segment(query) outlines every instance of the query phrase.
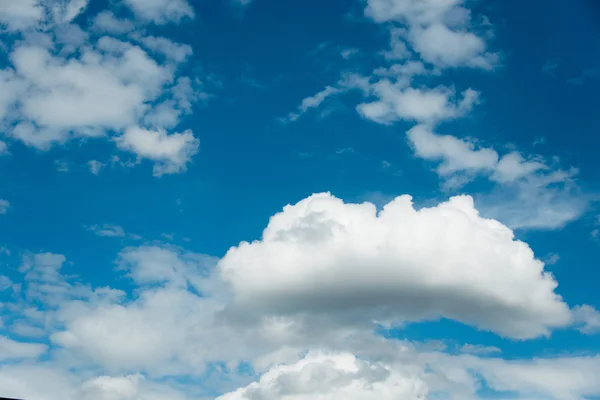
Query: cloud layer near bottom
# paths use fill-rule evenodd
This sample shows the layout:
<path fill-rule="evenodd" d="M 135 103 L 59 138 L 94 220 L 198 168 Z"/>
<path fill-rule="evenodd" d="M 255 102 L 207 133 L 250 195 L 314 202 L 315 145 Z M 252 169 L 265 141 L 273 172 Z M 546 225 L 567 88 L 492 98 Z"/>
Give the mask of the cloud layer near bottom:
<path fill-rule="evenodd" d="M 595 373 L 599 368 L 598 356 L 511 361 L 472 355 L 485 348 L 468 344 L 452 352 L 426 350 L 418 343 L 385 339 L 374 333 L 382 327 L 445 317 L 512 338 L 527 339 L 549 334 L 553 329 L 587 321 L 590 329 L 597 312 L 591 307 L 571 309 L 555 292 L 557 283 L 526 244 L 515 239 L 511 230 L 497 221 L 481 218 L 470 196 L 457 197 L 433 207 L 416 210 L 409 196 L 399 196 L 378 212 L 373 203 L 349 204 L 325 192 L 288 206 L 271 218 L 260 240 L 240 243 L 219 260 L 172 246 L 155 244 L 124 248 L 117 258 L 117 270 L 131 285 L 122 291 L 123 279 L 115 280 L 115 287 L 91 287 L 62 272 L 66 257 L 48 253 L 26 255 L 17 271 L 22 278 L 4 278 L 2 317 L 4 330 L 0 387 L 3 395 L 36 399 L 111 400 L 214 398 L 225 392 L 221 400 L 277 399 L 422 399 L 440 395 L 453 399 L 477 399 L 483 380 L 494 390 L 512 392 L 523 398 L 579 399 L 586 394 L 600 394 Z"/>

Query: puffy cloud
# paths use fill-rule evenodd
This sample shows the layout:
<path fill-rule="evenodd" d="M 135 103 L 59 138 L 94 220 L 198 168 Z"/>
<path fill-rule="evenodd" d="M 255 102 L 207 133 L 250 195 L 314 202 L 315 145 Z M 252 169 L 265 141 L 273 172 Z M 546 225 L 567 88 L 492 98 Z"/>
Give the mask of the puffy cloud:
<path fill-rule="evenodd" d="M 413 148 L 416 155 L 421 158 L 432 161 L 441 161 L 437 170 L 440 175 L 445 176 L 459 172 L 469 172 L 492 171 L 498 166 L 498 154 L 492 149 L 485 148 L 481 149 L 476 149 L 474 144 L 449 135 L 438 135 L 434 133 L 425 125 L 418 125 L 406 132 L 408 139 Z"/>
<path fill-rule="evenodd" d="M 429 26 L 423 29 L 414 29 L 410 34 L 410 39 L 414 48 L 420 55 L 422 59 L 437 66 L 465 66 L 476 67 L 484 69 L 491 69 L 496 61 L 496 56 L 489 54 L 485 54 L 486 43 L 481 38 L 470 32 L 458 31 L 451 30 L 444 24 L 438 23 Z"/>
<path fill-rule="evenodd" d="M 153 170 L 155 176 L 161 176 L 165 174 L 169 174 L 178 173 L 186 170 L 187 166 L 191 159 L 199 150 L 199 141 L 190 130 L 179 133 L 168 134 L 165 130 L 154 131 L 145 129 L 138 127 L 131 127 L 125 131 L 123 135 L 115 139 L 119 148 L 137 154 L 139 157 L 149 159 L 156 162 Z"/>
<path fill-rule="evenodd" d="M 91 28 L 96 31 L 109 33 L 117 35 L 128 33 L 135 29 L 135 25 L 131 21 L 117 18 L 112 12 L 107 10 L 99 13 L 94 19 L 93 24 Z"/>
<path fill-rule="evenodd" d="M 124 2 L 134 13 L 140 19 L 153 22 L 157 24 L 164 24 L 170 22 L 179 22 L 185 18 L 194 18 L 194 10 L 186 0 L 125 0 Z"/>
<path fill-rule="evenodd" d="M 260 380 L 234 392 L 218 397 L 217 400 L 253 400 L 257 399 L 306 400 L 310 399 L 320 400 L 331 399 L 364 400 L 376 398 L 383 400 L 401 399 L 412 400 L 425 400 L 427 393 L 427 388 L 424 382 L 417 376 L 411 376 L 381 363 L 370 363 L 366 361 L 357 359 L 354 355 L 345 353 L 337 354 L 331 354 L 311 353 L 301 360 L 293 364 L 275 366 L 263 375 Z"/>
<path fill-rule="evenodd" d="M 237 306 L 248 311 L 257 310 L 278 315 L 325 314 L 333 318 L 351 318 L 356 324 L 376 321 L 389 323 L 445 317 L 514 338 L 530 338 L 548 334 L 551 328 L 569 325 L 571 321 L 569 309 L 558 295 L 554 293 L 557 283 L 525 243 L 515 240 L 511 230 L 497 221 L 480 218 L 470 196 L 455 197 L 435 207 L 416 210 L 409 196 L 399 196 L 378 213 L 374 204 L 347 204 L 329 194 L 318 194 L 287 207 L 280 213 L 272 217 L 259 242 L 243 243 L 231 249 L 219 263 L 222 278 L 230 283 L 235 294 Z"/>
<path fill-rule="evenodd" d="M 588 305 L 584 305 L 575 307 L 573 311 L 574 319 L 577 323 L 582 325 L 580 331 L 585 334 L 592 334 L 600 332 L 600 313 L 593 307 Z"/>
<path fill-rule="evenodd" d="M 19 31 L 26 30 L 38 27 L 48 27 L 54 24 L 61 24 L 69 22 L 82 12 L 87 6 L 88 0 L 0 0 L 0 28 L 10 31 Z"/>
<path fill-rule="evenodd" d="M 388 80 L 381 80 L 373 85 L 372 90 L 377 97 L 377 101 L 359 104 L 356 109 L 364 117 L 383 124 L 390 124 L 402 119 L 412 121 L 433 123 L 442 120 L 455 118 L 469 112 L 478 99 L 478 93 L 470 89 L 464 92 L 461 100 L 456 103 L 451 102 L 451 98 L 454 94 L 452 90 L 443 87 L 429 90 L 399 87 Z"/>
<path fill-rule="evenodd" d="M 131 278 L 139 285 L 152 284 L 161 284 L 167 282 L 176 283 L 180 286 L 186 286 L 186 282 L 195 278 L 206 278 L 215 261 L 210 257 L 196 254 L 182 253 L 173 248 L 153 246 L 143 246 L 139 247 L 129 247 L 123 250 L 119 255 L 117 263 L 120 269 L 128 271 Z"/>
<path fill-rule="evenodd" d="M 0 362 L 12 361 L 22 359 L 31 358 L 35 359 L 47 351 L 47 345 L 35 343 L 27 343 L 17 342 L 6 337 L 0 335 Z"/>
<path fill-rule="evenodd" d="M 98 43 L 100 51 L 86 50 L 80 60 L 66 59 L 52 56 L 48 50 L 39 47 L 27 46 L 17 48 L 11 55 L 17 74 L 28 87 L 21 95 L 19 113 L 21 122 L 11 133 L 29 145 L 45 149 L 52 143 L 66 140 L 70 134 L 88 136 L 102 135 L 108 129 L 118 130 L 134 123 L 147 109 L 147 102 L 159 95 L 162 86 L 172 79 L 171 71 L 162 68 L 138 47 L 132 46 L 116 40 L 107 38 Z"/>
<path fill-rule="evenodd" d="M 11 31 L 21 30 L 35 26 L 44 17 L 44 10 L 37 0 L 0 0 L 0 25 Z"/>
<path fill-rule="evenodd" d="M 198 141 L 188 131 L 167 136 L 164 129 L 174 129 L 179 123 L 182 115 L 191 113 L 193 103 L 209 95 L 200 91 L 203 82 L 178 75 L 179 66 L 192 54 L 191 47 L 159 37 L 131 34 L 131 39 L 140 46 L 105 35 L 97 39 L 73 24 L 59 24 L 52 31 L 53 35 L 39 32 L 23 41 L 17 41 L 9 56 L 10 66 L 0 71 L 0 125 L 6 134 L 38 149 L 44 150 L 74 138 L 111 136 L 118 135 L 117 142 L 125 149 L 135 152 L 138 156 L 156 161 L 154 172 L 156 176 L 186 171 L 185 165 L 198 150 Z M 126 32 L 128 21 L 118 20 L 109 11 L 97 15 L 93 26 L 96 31 Z M 53 3 L 54 14 L 76 15 L 87 2 L 74 0 L 68 3 Z M 91 171 L 96 174 L 102 164 L 92 160 L 89 165 Z M 157 148 L 152 145 L 164 147 L 164 152 Z"/>
<path fill-rule="evenodd" d="M 397 57 L 406 54 L 405 45 L 395 33 L 401 32 L 405 40 L 423 60 L 440 68 L 465 66 L 486 69 L 492 69 L 497 60 L 497 55 L 487 52 L 484 39 L 469 31 L 470 11 L 463 6 L 464 0 L 368 0 L 365 14 L 376 22 L 381 23 L 395 22 L 404 25 L 408 28 L 402 32 L 392 28 L 392 49 L 390 55 Z"/>

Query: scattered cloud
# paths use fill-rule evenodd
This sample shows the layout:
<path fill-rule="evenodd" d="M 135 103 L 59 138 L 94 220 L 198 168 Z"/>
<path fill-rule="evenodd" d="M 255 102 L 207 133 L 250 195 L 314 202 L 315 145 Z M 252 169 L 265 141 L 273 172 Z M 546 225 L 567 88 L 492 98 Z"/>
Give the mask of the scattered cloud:
<path fill-rule="evenodd" d="M 344 59 L 348 60 L 352 58 L 354 58 L 360 55 L 361 53 L 359 49 L 353 48 L 349 48 L 345 49 L 340 52 L 340 56 Z"/>
<path fill-rule="evenodd" d="M 120 35 L 125 34 L 131 32 L 135 29 L 135 24 L 131 21 L 124 19 L 120 19 L 116 17 L 112 11 L 106 10 L 97 14 L 90 29 L 97 31 L 105 33 L 109 33 L 115 35 Z"/>
<path fill-rule="evenodd" d="M 466 344 L 461 347 L 460 351 L 463 353 L 473 354 L 477 355 L 481 355 L 498 354 L 502 352 L 498 347 L 492 346 L 474 345 L 470 344 Z"/>
<path fill-rule="evenodd" d="M 406 132 L 409 142 L 417 156 L 426 160 L 439 163 L 436 171 L 444 179 L 446 188 L 460 187 L 479 176 L 484 176 L 497 185 L 498 191 L 478 196 L 484 214 L 498 219 L 514 229 L 557 229 L 578 218 L 587 210 L 589 199 L 577 186 L 574 179 L 578 172 L 575 168 L 565 171 L 550 166 L 538 157 L 526 159 L 519 153 L 514 151 L 501 156 L 491 147 L 478 147 L 474 142 L 449 135 L 439 135 L 425 125 L 418 125 Z"/>
<path fill-rule="evenodd" d="M 455 95 L 451 89 L 441 87 L 431 90 L 423 90 L 411 88 L 400 88 L 387 80 L 382 80 L 373 85 L 373 91 L 378 98 L 375 102 L 358 104 L 357 110 L 363 117 L 379 123 L 388 125 L 400 120 L 433 123 L 441 120 L 452 119 L 464 115 L 477 103 L 479 95 L 476 91 L 469 89 L 462 93 L 462 97 L 455 103 L 450 100 Z"/>
<path fill-rule="evenodd" d="M 156 131 L 148 130 L 138 127 L 133 127 L 126 130 L 124 134 L 116 139 L 117 144 L 120 149 L 132 152 L 141 158 L 145 158 L 155 162 L 153 171 L 155 176 L 159 177 L 165 174 L 179 173 L 187 169 L 187 164 L 191 161 L 191 157 L 199 151 L 199 140 L 193 136 L 192 131 L 188 130 L 181 133 L 177 133 L 169 134 L 163 130 Z"/>
<path fill-rule="evenodd" d="M 306 112 L 311 109 L 318 108 L 325 100 L 338 93 L 340 93 L 340 89 L 335 88 L 328 85 L 326 88 L 312 96 L 303 99 L 297 111 L 292 112 L 285 117 L 280 119 L 282 123 L 294 122 L 300 118 Z"/>
<path fill-rule="evenodd" d="M 10 32 L 21 31 L 38 28 L 47 28 L 55 24 L 63 24 L 71 21 L 87 7 L 88 0 L 0 0 L 0 6 L 1 10 L 0 15 L 0 27 Z"/>
<path fill-rule="evenodd" d="M 182 21 L 183 19 L 194 18 L 195 14 L 191 5 L 185 0 L 124 0 L 124 3 L 134 12 L 135 16 L 144 21 L 149 21 L 158 24 L 165 24 L 169 22 L 173 22 L 177 23 Z"/>
<path fill-rule="evenodd" d="M 100 171 L 105 165 L 105 164 L 99 161 L 95 160 L 91 160 L 87 162 L 88 167 L 90 171 L 93 175 L 98 175 Z"/>
<path fill-rule="evenodd" d="M 547 255 L 544 261 L 546 265 L 554 265 L 558 263 L 560 259 L 560 258 L 559 254 L 555 253 L 550 253 L 552 254 Z"/>
<path fill-rule="evenodd" d="M 600 332 L 600 313 L 594 307 L 587 305 L 579 306 L 574 308 L 573 312 L 576 323 L 580 324 L 581 326 L 579 330 L 585 334 L 594 334 Z"/>
<path fill-rule="evenodd" d="M 7 214 L 7 213 L 11 207 L 11 203 L 7 200 L 3 199 L 0 199 L 0 215 L 2 215 Z"/>
<path fill-rule="evenodd" d="M 414 0 L 369 0 L 365 9 L 365 15 L 378 23 L 392 23 L 392 33 L 396 36 L 393 54 L 402 55 L 406 53 L 404 46 L 400 44 L 400 33 L 405 45 L 409 45 L 414 52 L 424 61 L 434 65 L 439 68 L 449 68 L 463 66 L 491 70 L 498 61 L 498 54 L 488 52 L 485 39 L 468 30 L 472 23 L 469 10 L 463 6 L 464 1 L 434 1 L 422 2 Z M 399 31 L 398 26 L 404 28 Z"/>
<path fill-rule="evenodd" d="M 93 225 L 87 228 L 87 230 L 93 232 L 98 236 L 109 237 L 125 237 L 125 231 L 121 226 L 109 224 L 103 224 L 101 225 Z"/>
<path fill-rule="evenodd" d="M 58 172 L 65 173 L 69 171 L 70 169 L 69 164 L 67 161 L 63 160 L 55 160 L 54 163 Z"/>

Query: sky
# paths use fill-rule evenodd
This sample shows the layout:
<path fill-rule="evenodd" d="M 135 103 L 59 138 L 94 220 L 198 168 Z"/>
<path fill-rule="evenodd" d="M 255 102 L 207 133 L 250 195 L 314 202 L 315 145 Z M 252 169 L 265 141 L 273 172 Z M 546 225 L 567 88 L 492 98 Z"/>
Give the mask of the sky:
<path fill-rule="evenodd" d="M 600 4 L 592 0 L 507 2 L 495 0 L 343 0 L 290 2 L 273 0 L 0 0 L 0 396 L 36 400 L 389 400 L 488 399 L 565 400 L 600 399 L 600 210 L 600 160 L 596 155 L 600 144 Z"/>

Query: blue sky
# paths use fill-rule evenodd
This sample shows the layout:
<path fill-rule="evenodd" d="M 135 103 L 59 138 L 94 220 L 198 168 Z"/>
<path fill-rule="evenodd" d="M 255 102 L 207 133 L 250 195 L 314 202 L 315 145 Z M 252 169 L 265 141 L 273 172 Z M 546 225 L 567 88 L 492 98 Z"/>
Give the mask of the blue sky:
<path fill-rule="evenodd" d="M 263 399 L 592 399 L 600 397 L 600 298 L 597 291 L 600 230 L 598 160 L 600 61 L 600 7 L 592 1 L 535 0 L 516 6 L 505 2 L 473 0 L 351 0 L 288 2 L 269 0 L 0 0 L 0 224 L 0 396 L 37 399 L 128 400 L 168 398 L 236 400 Z"/>

